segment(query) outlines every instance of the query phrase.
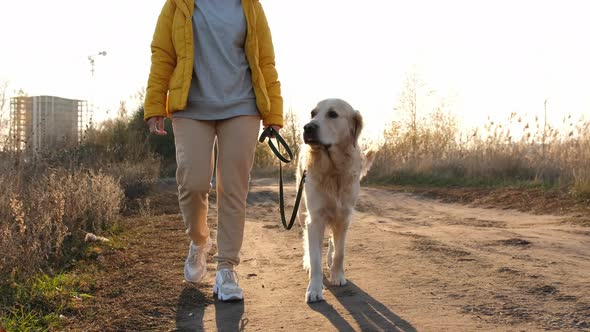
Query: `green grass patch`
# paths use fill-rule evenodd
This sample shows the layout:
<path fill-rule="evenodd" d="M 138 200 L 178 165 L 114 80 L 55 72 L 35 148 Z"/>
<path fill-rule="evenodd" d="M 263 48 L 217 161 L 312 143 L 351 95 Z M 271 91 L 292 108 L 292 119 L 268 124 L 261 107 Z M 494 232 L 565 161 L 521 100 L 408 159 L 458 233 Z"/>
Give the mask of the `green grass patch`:
<path fill-rule="evenodd" d="M 22 284 L 14 284 L 0 290 L 0 294 L 3 300 L 0 309 L 0 324 L 8 331 L 36 331 L 59 327 L 61 315 L 67 316 L 77 313 L 83 301 L 91 299 L 94 288 L 94 282 L 90 275 L 84 274 L 80 275 L 61 273 L 54 276 L 42 275 L 31 278 Z"/>
<path fill-rule="evenodd" d="M 8 331 L 38 331 L 44 328 L 46 329 L 59 327 L 59 316 L 52 314 L 42 316 L 23 307 L 14 307 L 7 311 L 0 320 L 0 324 Z"/>
<path fill-rule="evenodd" d="M 100 271 L 100 267 L 95 260 L 106 251 L 119 250 L 124 249 L 124 241 L 120 238 L 124 233 L 124 225 L 118 222 L 110 226 L 104 233 L 112 241 L 83 244 L 76 253 L 72 253 L 67 260 L 67 264 L 60 265 L 63 272 L 53 275 L 42 273 L 26 278 L 17 274 L 5 276 L 0 281 L 0 326 L 9 331 L 34 331 L 59 330 L 63 321 L 63 316 L 68 317 L 79 315 L 84 302 L 93 300 L 95 289 L 95 275 Z"/>

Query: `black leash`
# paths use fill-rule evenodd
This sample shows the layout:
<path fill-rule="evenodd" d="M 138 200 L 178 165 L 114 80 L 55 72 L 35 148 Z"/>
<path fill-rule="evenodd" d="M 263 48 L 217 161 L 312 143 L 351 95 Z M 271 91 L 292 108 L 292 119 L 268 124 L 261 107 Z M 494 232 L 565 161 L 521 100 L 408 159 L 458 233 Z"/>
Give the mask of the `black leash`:
<path fill-rule="evenodd" d="M 266 138 L 268 138 L 268 145 L 278 159 L 280 160 L 279 165 L 279 203 L 281 219 L 283 227 L 287 230 L 291 229 L 296 218 L 302 196 L 304 182 L 305 182 L 306 173 L 304 172 L 300 181 L 294 205 L 290 220 L 288 224 L 286 219 L 283 189 L 283 182 L 282 163 L 289 163 L 293 161 L 293 154 L 286 141 L 279 135 L 280 134 L 269 125 L 262 133 L 259 139 L 259 143 L 263 143 Z M 273 143 L 271 138 L 275 138 L 278 144 L 282 145 L 285 149 L 288 155 L 288 158 L 280 153 L 276 146 Z"/>

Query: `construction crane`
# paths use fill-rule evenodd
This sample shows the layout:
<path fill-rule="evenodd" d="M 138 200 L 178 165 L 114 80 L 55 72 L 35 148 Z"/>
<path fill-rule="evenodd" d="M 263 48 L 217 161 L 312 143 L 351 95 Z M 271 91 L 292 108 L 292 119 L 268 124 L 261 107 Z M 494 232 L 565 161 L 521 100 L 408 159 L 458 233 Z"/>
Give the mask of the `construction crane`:
<path fill-rule="evenodd" d="M 99 56 L 106 56 L 107 52 L 103 50 L 96 54 L 90 55 L 87 57 L 90 63 L 91 67 L 91 81 L 89 107 L 87 116 L 79 120 L 80 124 L 80 127 L 84 127 L 88 120 L 91 124 L 93 121 L 93 116 L 95 109 L 95 80 L 94 74 L 95 72 L 95 58 Z"/>
<path fill-rule="evenodd" d="M 96 54 L 90 55 L 88 57 L 91 67 L 91 73 L 92 77 L 94 77 L 95 67 L 95 57 L 100 56 L 106 56 L 107 54 L 107 52 L 106 51 L 102 51 Z"/>

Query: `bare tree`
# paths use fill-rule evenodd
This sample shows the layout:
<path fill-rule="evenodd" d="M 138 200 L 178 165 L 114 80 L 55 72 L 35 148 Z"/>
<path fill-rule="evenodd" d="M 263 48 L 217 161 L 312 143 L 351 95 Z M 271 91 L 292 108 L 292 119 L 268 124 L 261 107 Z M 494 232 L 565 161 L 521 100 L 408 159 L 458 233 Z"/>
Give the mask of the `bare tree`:
<path fill-rule="evenodd" d="M 419 139 L 420 121 L 425 117 L 428 112 L 425 108 L 429 107 L 428 102 L 430 98 L 434 93 L 420 76 L 414 66 L 406 75 L 397 104 L 393 109 L 402 116 L 402 122 L 401 127 L 404 128 L 410 142 L 410 158 L 415 159 L 418 151 Z"/>
<path fill-rule="evenodd" d="M 284 125 L 281 131 L 284 138 L 288 144 L 292 151 L 294 156 L 294 160 L 293 164 L 295 164 L 299 154 L 300 148 L 302 141 L 302 132 L 298 117 L 296 113 L 290 108 L 285 114 L 284 117 Z"/>
<path fill-rule="evenodd" d="M 119 108 L 117 112 L 117 117 L 121 119 L 126 119 L 128 116 L 128 109 L 126 103 L 126 101 L 122 100 L 121 99 Z"/>
<path fill-rule="evenodd" d="M 9 111 L 8 94 L 7 94 L 9 83 L 8 81 L 3 81 L 5 82 L 0 83 L 0 150 L 5 149 L 7 144 L 7 141 L 9 133 Z"/>
<path fill-rule="evenodd" d="M 428 116 L 430 122 L 425 126 L 431 131 L 429 135 L 431 140 L 429 152 L 434 159 L 442 159 L 446 153 L 455 148 L 459 131 L 457 118 L 453 111 L 454 106 L 452 97 L 445 98 L 441 98 L 438 102 L 438 104 Z"/>
<path fill-rule="evenodd" d="M 146 87 L 142 87 L 136 91 L 136 93 L 131 96 L 131 100 L 137 103 L 137 105 L 143 105 L 144 103 L 146 91 Z"/>
<path fill-rule="evenodd" d="M 410 139 L 411 151 L 410 158 L 414 159 L 416 156 L 418 143 L 420 114 L 424 103 L 421 99 L 425 99 L 433 94 L 433 91 L 428 89 L 426 82 L 419 76 L 415 68 L 412 68 L 407 74 L 397 104 L 394 109 L 395 111 L 400 113 L 403 117 L 403 125 L 405 126 Z"/>

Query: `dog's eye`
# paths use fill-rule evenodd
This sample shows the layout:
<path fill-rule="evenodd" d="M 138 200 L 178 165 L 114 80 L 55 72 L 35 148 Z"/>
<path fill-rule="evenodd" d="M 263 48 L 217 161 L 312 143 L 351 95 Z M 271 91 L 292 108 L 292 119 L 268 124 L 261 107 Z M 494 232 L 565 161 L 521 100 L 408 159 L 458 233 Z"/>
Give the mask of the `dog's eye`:
<path fill-rule="evenodd" d="M 328 117 L 332 118 L 336 118 L 338 117 L 338 113 L 337 113 L 334 111 L 330 111 L 327 113 Z"/>
<path fill-rule="evenodd" d="M 317 112 L 313 111 L 311 113 L 311 118 L 314 118 L 317 114 Z"/>

